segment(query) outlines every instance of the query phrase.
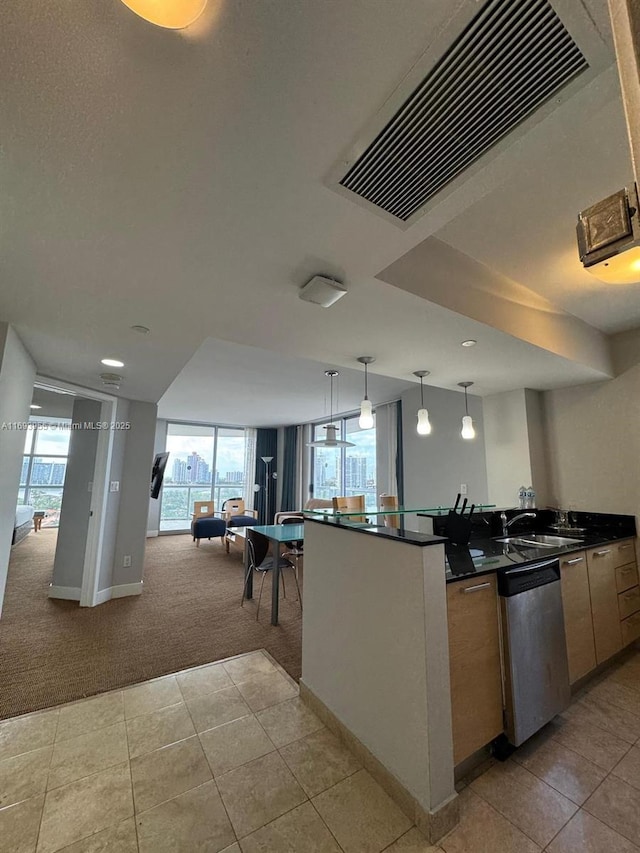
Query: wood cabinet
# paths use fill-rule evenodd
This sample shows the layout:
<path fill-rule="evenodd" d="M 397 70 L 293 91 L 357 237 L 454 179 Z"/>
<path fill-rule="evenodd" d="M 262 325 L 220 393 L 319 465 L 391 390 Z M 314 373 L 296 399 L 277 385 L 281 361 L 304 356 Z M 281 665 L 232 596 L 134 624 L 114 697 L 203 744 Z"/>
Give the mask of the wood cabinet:
<path fill-rule="evenodd" d="M 578 552 L 560 558 L 561 584 L 570 684 L 575 682 L 586 675 L 596 667 L 596 656 L 586 552 Z"/>
<path fill-rule="evenodd" d="M 640 611 L 640 586 L 636 586 L 618 595 L 618 599 L 619 617 L 621 621 Z"/>
<path fill-rule="evenodd" d="M 495 738 L 503 731 L 503 708 L 497 582 L 496 575 L 487 575 L 447 584 L 447 598 L 454 760 L 456 765 Z"/>
<path fill-rule="evenodd" d="M 638 585 L 638 574 L 635 562 L 630 564 L 621 566 L 616 568 L 616 581 L 617 589 L 619 593 Z"/>
<path fill-rule="evenodd" d="M 621 550 L 619 542 L 586 550 L 596 655 L 596 663 L 601 664 L 621 649 L 623 644 L 618 601 L 618 593 L 616 575 L 616 569 L 625 552 Z"/>

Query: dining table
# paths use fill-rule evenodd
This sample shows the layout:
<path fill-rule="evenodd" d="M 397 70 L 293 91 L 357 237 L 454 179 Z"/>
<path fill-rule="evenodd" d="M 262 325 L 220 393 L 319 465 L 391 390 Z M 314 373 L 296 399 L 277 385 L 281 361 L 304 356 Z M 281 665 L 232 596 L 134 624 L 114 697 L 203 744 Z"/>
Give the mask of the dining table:
<path fill-rule="evenodd" d="M 281 524 L 252 526 L 250 530 L 261 534 L 269 539 L 274 560 L 274 566 L 272 572 L 272 588 L 271 625 L 278 625 L 279 611 L 279 593 L 280 571 L 279 558 L 281 544 L 294 541 L 299 542 L 304 541 L 304 523 L 298 524 Z M 250 572 L 247 579 L 246 598 L 253 598 L 253 572 Z M 245 552 L 245 560 L 248 561 L 248 548 Z"/>

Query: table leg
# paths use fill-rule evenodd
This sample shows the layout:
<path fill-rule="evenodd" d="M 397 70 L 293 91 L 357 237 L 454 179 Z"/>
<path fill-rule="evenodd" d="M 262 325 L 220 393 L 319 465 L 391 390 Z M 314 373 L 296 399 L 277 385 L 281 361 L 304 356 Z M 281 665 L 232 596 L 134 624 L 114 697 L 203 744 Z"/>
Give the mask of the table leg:
<path fill-rule="evenodd" d="M 249 569 L 249 550 L 245 541 L 244 556 L 244 576 L 246 580 L 246 591 L 245 596 L 248 600 L 253 598 L 253 570 L 251 570 L 250 574 L 247 578 L 247 573 Z"/>
<path fill-rule="evenodd" d="M 279 542 L 276 540 L 272 540 L 273 549 L 274 567 L 272 573 L 272 597 L 271 620 L 271 625 L 278 625 L 279 607 L 279 577 L 280 573 L 279 558 Z"/>

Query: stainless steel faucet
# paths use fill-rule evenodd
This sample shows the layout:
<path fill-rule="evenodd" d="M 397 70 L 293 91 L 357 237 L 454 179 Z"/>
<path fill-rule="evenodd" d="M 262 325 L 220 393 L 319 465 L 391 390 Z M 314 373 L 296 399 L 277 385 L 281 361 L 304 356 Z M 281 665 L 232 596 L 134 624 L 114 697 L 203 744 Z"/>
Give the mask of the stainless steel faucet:
<path fill-rule="evenodd" d="M 502 532 L 503 536 L 507 536 L 508 530 L 515 522 L 524 518 L 537 518 L 536 513 L 531 512 L 527 512 L 521 513 L 508 520 L 505 512 L 502 512 L 500 516 L 502 524 Z"/>

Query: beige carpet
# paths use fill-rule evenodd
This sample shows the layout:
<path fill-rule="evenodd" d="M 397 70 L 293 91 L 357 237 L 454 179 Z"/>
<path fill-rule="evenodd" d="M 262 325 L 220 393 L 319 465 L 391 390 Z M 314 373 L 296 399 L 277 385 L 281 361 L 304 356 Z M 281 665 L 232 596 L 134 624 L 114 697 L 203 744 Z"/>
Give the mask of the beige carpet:
<path fill-rule="evenodd" d="M 238 551 L 226 555 L 219 541 L 202 541 L 199 550 L 187 535 L 166 536 L 147 540 L 143 595 L 114 600 L 95 608 L 81 608 L 74 602 L 47 599 L 55 548 L 56 530 L 32 533 L 12 550 L 4 608 L 0 622 L 0 719 L 51 706 L 263 647 L 296 679 L 301 675 L 301 613 L 293 585 L 287 584 L 287 600 L 280 599 L 280 626 L 270 626 L 270 576 L 266 577 L 259 624 L 255 617 L 257 599 L 240 607 L 243 578 L 242 560 Z"/>

